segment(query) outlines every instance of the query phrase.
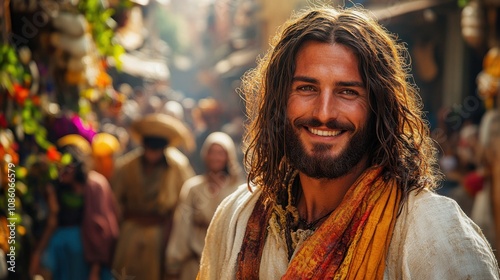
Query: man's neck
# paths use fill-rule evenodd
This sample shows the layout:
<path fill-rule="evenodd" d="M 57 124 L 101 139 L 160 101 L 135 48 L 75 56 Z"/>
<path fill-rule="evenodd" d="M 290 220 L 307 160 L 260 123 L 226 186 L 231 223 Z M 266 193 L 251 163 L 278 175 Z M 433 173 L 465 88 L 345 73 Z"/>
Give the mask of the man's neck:
<path fill-rule="evenodd" d="M 342 177 L 334 179 L 318 179 L 309 177 L 303 173 L 299 173 L 302 191 L 297 206 L 300 217 L 308 222 L 314 221 L 320 218 L 326 214 L 336 209 L 343 199 L 346 193 L 357 179 L 367 168 L 367 160 L 363 159 L 360 163 L 353 168 L 349 173 Z"/>

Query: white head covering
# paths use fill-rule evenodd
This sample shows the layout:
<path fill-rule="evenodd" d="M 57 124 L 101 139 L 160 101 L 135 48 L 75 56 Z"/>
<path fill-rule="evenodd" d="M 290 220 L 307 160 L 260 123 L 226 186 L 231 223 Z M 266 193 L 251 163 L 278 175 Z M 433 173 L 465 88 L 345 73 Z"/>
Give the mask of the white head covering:
<path fill-rule="evenodd" d="M 242 174 L 242 168 L 238 162 L 235 145 L 232 139 L 228 134 L 221 132 L 212 132 L 206 139 L 201 149 L 201 155 L 202 159 L 206 158 L 208 150 L 213 144 L 217 144 L 223 147 L 226 151 L 228 155 L 228 160 L 227 167 L 229 174 L 231 182 L 236 182 L 240 181 Z"/>
<path fill-rule="evenodd" d="M 162 113 L 172 116 L 182 121 L 184 120 L 184 109 L 180 103 L 172 100 L 165 103 L 162 109 Z"/>

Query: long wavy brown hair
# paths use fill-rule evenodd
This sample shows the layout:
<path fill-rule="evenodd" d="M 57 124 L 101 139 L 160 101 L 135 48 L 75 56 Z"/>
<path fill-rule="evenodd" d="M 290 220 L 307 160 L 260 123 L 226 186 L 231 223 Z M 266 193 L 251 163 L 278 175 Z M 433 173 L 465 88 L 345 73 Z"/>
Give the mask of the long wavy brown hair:
<path fill-rule="evenodd" d="M 263 58 L 259 59 L 258 67 L 244 74 L 241 93 L 246 103 L 246 109 L 248 120 L 244 138 L 245 166 L 249 175 L 248 181 L 260 187 L 269 199 L 275 200 L 278 192 L 282 189 L 287 176 L 280 164 L 286 155 L 285 144 L 285 129 L 287 102 L 295 69 L 296 54 L 306 41 L 315 41 L 342 44 L 352 50 L 358 58 L 360 72 L 368 93 L 376 143 L 370 152 L 369 159 L 371 166 L 382 166 L 384 179 L 395 179 L 403 192 L 403 198 L 407 197 L 409 192 L 416 189 L 435 189 L 440 177 L 436 162 L 436 149 L 430 136 L 428 124 L 424 119 L 421 100 L 410 74 L 409 56 L 404 44 L 398 43 L 396 37 L 371 18 L 367 12 L 359 8 L 342 9 L 338 10 L 324 7 L 302 12 L 291 18 L 281 29 L 271 42 L 271 48 Z"/>

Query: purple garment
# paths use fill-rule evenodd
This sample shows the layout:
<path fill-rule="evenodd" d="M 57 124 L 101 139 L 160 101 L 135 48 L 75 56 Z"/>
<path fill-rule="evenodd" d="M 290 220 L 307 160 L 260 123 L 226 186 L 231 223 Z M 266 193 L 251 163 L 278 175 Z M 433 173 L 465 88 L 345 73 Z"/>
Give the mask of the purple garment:
<path fill-rule="evenodd" d="M 84 138 L 91 143 L 93 138 L 96 134 L 96 131 L 90 127 L 84 124 L 82 120 L 77 114 L 70 117 L 65 116 L 55 119 L 50 128 L 50 130 L 53 134 L 54 138 L 56 138 L 52 140 L 56 140 L 70 134 L 79 134 Z"/>
<path fill-rule="evenodd" d="M 88 181 L 85 189 L 84 196 L 85 205 L 84 208 L 84 215 L 82 227 L 82 236 L 85 258 L 89 263 L 98 263 L 110 266 L 119 232 L 119 227 L 117 217 L 118 210 L 115 198 L 108 181 L 103 175 L 92 170 L 89 174 Z"/>
<path fill-rule="evenodd" d="M 78 115 L 74 115 L 71 119 L 71 121 L 75 126 L 76 127 L 78 132 L 77 133 L 79 134 L 91 143 L 93 138 L 96 134 L 96 131 L 92 128 L 89 126 L 85 125 L 82 121 L 82 120 Z"/>

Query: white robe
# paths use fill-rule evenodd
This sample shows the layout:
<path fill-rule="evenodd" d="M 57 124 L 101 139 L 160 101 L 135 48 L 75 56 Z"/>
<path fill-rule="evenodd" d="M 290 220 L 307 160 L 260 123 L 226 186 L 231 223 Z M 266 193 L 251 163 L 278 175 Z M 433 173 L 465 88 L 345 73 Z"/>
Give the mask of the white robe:
<path fill-rule="evenodd" d="M 479 228 L 464 214 L 455 201 L 426 190 L 417 195 L 411 194 L 396 222 L 387 258 L 384 279 L 500 279 L 497 262 L 486 239 Z M 240 250 L 248 221 L 260 193 L 260 190 L 254 190 L 253 194 L 249 192 L 247 186 L 243 185 L 234 193 L 222 202 L 217 211 L 208 230 L 205 247 L 202 256 L 199 279 L 235 279 L 237 268 L 237 257 Z M 284 244 L 277 235 L 270 232 L 264 246 L 259 275 L 260 279 L 280 279 L 287 269 L 288 263 L 286 251 Z"/>

